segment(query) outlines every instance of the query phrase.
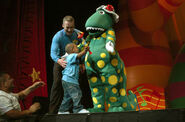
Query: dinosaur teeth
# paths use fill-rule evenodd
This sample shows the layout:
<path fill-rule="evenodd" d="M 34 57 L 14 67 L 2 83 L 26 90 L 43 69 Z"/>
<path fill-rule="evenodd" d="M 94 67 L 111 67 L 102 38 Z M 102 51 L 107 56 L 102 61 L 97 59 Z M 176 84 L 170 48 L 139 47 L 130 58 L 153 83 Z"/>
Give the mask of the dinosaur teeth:
<path fill-rule="evenodd" d="M 100 31 L 104 31 L 106 29 L 94 27 L 87 27 L 86 30 L 88 31 L 93 30 Z"/>

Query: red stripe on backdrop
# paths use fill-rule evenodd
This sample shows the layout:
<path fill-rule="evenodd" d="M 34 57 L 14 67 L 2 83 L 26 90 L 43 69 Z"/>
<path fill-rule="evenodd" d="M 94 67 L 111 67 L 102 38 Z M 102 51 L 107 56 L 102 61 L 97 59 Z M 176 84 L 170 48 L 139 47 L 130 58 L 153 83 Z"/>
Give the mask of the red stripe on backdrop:
<path fill-rule="evenodd" d="M 134 11 L 137 10 L 145 8 L 149 6 L 155 2 L 157 0 L 129 0 L 128 3 L 130 9 Z"/>
<path fill-rule="evenodd" d="M 167 49 L 158 47 L 154 48 L 135 47 L 132 47 L 134 48 L 130 48 L 121 50 L 118 51 L 125 64 L 125 66 L 129 66 L 142 65 L 146 65 L 150 64 L 149 65 L 153 64 L 162 65 L 170 66 L 172 65 L 172 61 L 171 57 L 172 58 L 170 53 Z"/>
<path fill-rule="evenodd" d="M 181 81 L 183 82 L 178 82 L 172 83 L 168 86 L 167 90 L 168 94 L 168 99 L 171 101 L 178 98 L 185 97 L 185 81 Z"/>

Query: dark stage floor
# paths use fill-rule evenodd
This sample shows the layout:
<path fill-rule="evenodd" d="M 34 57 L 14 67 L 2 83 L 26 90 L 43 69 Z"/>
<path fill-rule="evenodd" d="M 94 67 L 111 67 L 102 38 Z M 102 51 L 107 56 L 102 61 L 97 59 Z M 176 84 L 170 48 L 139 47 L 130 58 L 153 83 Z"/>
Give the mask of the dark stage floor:
<path fill-rule="evenodd" d="M 57 115 L 49 115 L 31 116 L 26 118 L 21 121 L 26 122 L 185 122 L 185 109 L 164 109 L 166 110 L 161 110 L 143 111 L 135 111 L 123 112 L 105 113 L 99 113 L 81 114 L 75 114 Z"/>

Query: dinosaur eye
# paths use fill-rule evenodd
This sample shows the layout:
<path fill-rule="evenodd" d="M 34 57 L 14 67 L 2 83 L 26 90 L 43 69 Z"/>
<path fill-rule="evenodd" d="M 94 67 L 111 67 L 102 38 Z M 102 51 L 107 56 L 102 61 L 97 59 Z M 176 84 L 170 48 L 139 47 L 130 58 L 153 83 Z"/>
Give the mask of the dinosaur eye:
<path fill-rule="evenodd" d="M 99 13 L 102 15 L 106 13 L 103 11 L 99 11 Z"/>

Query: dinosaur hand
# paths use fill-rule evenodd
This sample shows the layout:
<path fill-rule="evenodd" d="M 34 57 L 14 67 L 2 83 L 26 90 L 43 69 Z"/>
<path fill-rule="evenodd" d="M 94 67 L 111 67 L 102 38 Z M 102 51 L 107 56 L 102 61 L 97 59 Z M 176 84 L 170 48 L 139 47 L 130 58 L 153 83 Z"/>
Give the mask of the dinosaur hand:
<path fill-rule="evenodd" d="M 114 44 L 110 41 L 106 43 L 106 47 L 105 45 L 107 51 L 113 53 L 114 51 Z"/>

